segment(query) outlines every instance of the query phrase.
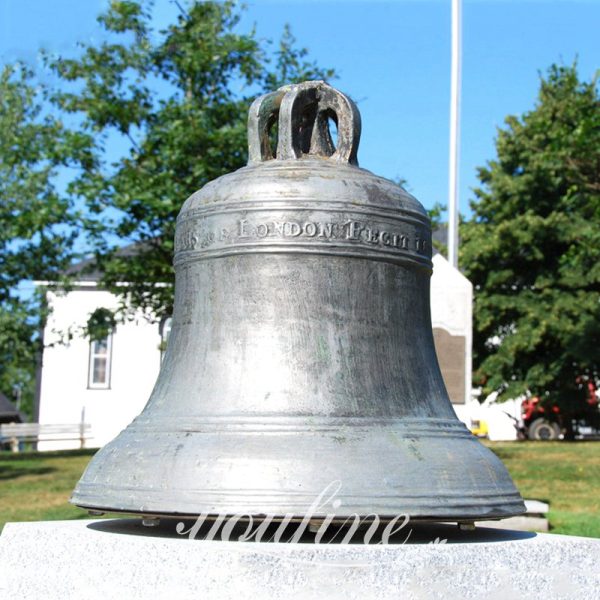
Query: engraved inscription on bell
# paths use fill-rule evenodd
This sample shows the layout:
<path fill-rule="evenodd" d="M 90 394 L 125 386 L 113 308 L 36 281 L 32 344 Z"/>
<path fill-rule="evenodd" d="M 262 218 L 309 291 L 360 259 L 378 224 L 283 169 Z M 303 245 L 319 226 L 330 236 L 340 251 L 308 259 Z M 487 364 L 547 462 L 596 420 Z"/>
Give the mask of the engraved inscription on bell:
<path fill-rule="evenodd" d="M 355 214 L 331 206 L 328 211 L 302 208 L 275 211 L 268 208 L 255 208 L 250 215 L 241 216 L 241 211 L 236 212 L 218 213 L 206 211 L 190 215 L 180 223 L 175 242 L 176 261 L 184 259 L 184 253 L 208 249 L 219 254 L 245 251 L 251 244 L 259 244 L 263 247 L 277 249 L 274 243 L 286 244 L 291 247 L 306 247 L 317 253 L 320 248 L 330 253 L 335 247 L 342 252 L 353 247 L 364 247 L 381 251 L 383 260 L 391 260 L 396 254 L 399 260 L 413 255 L 427 260 L 430 255 L 430 233 L 422 222 L 406 222 L 393 215 L 371 213 L 367 215 Z"/>

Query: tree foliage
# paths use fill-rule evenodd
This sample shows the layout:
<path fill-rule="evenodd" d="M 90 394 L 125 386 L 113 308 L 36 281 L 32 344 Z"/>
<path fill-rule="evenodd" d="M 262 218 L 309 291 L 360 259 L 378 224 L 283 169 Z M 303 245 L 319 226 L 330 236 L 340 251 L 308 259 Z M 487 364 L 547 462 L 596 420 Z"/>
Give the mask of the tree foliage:
<path fill-rule="evenodd" d="M 66 129 L 58 119 L 44 112 L 42 91 L 34 85 L 31 72 L 22 65 L 4 66 L 0 76 L 0 390 L 9 395 L 15 387 L 21 389 L 25 410 L 30 409 L 33 396 L 35 368 L 40 348 L 39 330 L 44 320 L 38 297 L 22 287 L 25 282 L 33 280 L 61 281 L 63 271 L 71 259 L 78 218 L 71 201 L 57 190 L 56 175 L 61 168 L 84 164 L 90 160 L 85 136 Z"/>
<path fill-rule="evenodd" d="M 81 130 L 94 139 L 90 149 L 95 161 L 92 169 L 87 167 L 71 185 L 70 192 L 82 199 L 89 210 L 88 230 L 92 235 L 105 286 L 123 298 L 125 307 L 149 309 L 158 318 L 172 309 L 172 253 L 176 217 L 184 200 L 207 182 L 246 164 L 246 124 L 248 107 L 254 97 L 288 82 L 331 77 L 333 73 L 306 61 L 306 49 L 297 49 L 289 27 L 284 30 L 279 46 L 271 55 L 253 33 L 239 32 L 240 13 L 232 2 L 196 2 L 180 14 L 176 22 L 160 33 L 152 31 L 150 14 L 139 1 L 113 1 L 107 13 L 99 17 L 109 39 L 98 46 L 84 45 L 78 58 L 53 60 L 52 69 L 74 89 L 55 94 L 54 101 L 61 110 L 79 116 Z M 115 147 L 116 140 L 125 147 L 119 159 L 108 162 L 109 149 Z M 135 244 L 135 252 L 118 251 L 124 243 Z M 127 281 L 127 288 L 117 285 Z"/>
<path fill-rule="evenodd" d="M 538 98 L 533 109 L 519 117 L 509 116 L 496 141 L 497 157 L 478 171 L 482 186 L 475 191 L 477 200 L 472 203 L 473 218 L 462 226 L 461 264 L 475 288 L 474 325 L 474 379 L 487 393 L 497 390 L 504 399 L 530 393 L 569 411 L 585 405 L 586 381 L 597 382 L 600 374 L 600 173 L 600 100 L 596 81 L 584 82 L 579 80 L 576 67 L 552 66 L 542 80 Z"/>
<path fill-rule="evenodd" d="M 162 32 L 152 29 L 152 3 L 140 0 L 114 0 L 98 19 L 103 29 L 102 43 L 82 44 L 72 57 L 46 55 L 46 65 L 54 75 L 51 87 L 39 84 L 28 68 L 7 65 L 0 74 L 0 389 L 9 395 L 14 386 L 23 388 L 23 397 L 31 407 L 45 311 L 41 296 L 31 292 L 32 280 L 55 282 L 60 287 L 68 286 L 65 270 L 81 250 L 93 251 L 96 261 L 91 267 L 104 273 L 103 285 L 123 298 L 121 313 L 141 308 L 158 319 L 169 313 L 172 303 L 172 260 L 175 219 L 186 197 L 209 181 L 246 163 L 246 122 L 248 106 L 255 96 L 287 82 L 332 77 L 334 73 L 308 60 L 306 49 L 298 48 L 289 28 L 285 28 L 278 46 L 257 38 L 254 31 L 241 32 L 240 11 L 234 2 L 190 2 L 186 10 L 180 6 L 180 16 Z M 115 327 L 115 316 L 104 308 L 92 315 L 84 330 L 92 339 Z"/>

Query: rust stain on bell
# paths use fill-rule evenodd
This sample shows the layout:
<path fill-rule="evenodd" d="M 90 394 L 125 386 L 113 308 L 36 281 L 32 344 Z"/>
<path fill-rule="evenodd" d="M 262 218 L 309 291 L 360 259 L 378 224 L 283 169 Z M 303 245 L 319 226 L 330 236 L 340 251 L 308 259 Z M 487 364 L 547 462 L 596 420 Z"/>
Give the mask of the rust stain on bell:
<path fill-rule="evenodd" d="M 175 303 L 170 341 L 156 386 L 143 412 L 114 440 L 97 453 L 77 485 L 71 501 L 80 506 L 97 510 L 159 515 L 235 514 L 304 515 L 317 496 L 333 482 L 340 481 L 338 516 L 376 514 L 386 518 L 408 513 L 413 519 L 470 520 L 506 517 L 524 512 L 523 502 L 500 459 L 476 440 L 455 415 L 443 383 L 434 348 L 430 315 L 431 227 L 421 203 L 397 185 L 358 167 L 357 152 L 361 127 L 359 112 L 352 100 L 321 81 L 286 86 L 256 100 L 249 111 L 249 166 L 207 184 L 185 202 L 178 218 L 175 245 Z M 274 157 L 268 134 L 277 121 L 279 137 Z M 337 123 L 337 142 L 334 146 L 329 130 L 330 119 Z"/>

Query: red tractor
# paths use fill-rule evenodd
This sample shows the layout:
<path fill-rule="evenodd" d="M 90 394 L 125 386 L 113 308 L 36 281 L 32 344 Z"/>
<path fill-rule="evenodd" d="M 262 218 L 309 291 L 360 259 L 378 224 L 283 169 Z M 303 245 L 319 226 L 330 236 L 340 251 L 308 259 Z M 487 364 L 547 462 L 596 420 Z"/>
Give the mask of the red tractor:
<path fill-rule="evenodd" d="M 600 415 L 599 404 L 595 385 L 591 382 L 585 382 L 580 385 L 587 387 L 585 403 L 581 407 L 566 414 L 558 406 L 542 404 L 539 397 L 533 397 L 523 400 L 521 405 L 522 411 L 522 425 L 520 433 L 525 438 L 532 440 L 557 440 L 562 437 L 572 439 L 578 434 L 597 434 L 600 430 Z"/>

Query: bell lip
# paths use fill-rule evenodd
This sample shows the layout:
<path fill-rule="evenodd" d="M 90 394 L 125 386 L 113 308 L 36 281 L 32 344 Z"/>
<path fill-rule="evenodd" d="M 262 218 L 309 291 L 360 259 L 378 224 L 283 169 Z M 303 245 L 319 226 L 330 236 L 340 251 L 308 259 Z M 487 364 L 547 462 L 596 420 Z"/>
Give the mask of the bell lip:
<path fill-rule="evenodd" d="M 103 512 L 197 518 L 199 514 L 236 515 L 302 515 L 332 512 L 332 506 L 314 504 L 328 483 L 347 480 L 350 484 L 334 494 L 339 502 L 334 511 L 336 516 L 344 517 L 374 513 L 381 516 L 408 514 L 414 519 L 464 521 L 486 520 L 516 516 L 526 511 L 523 500 L 501 461 L 488 449 L 481 445 L 458 419 L 436 418 L 419 418 L 389 422 L 387 427 L 360 427 L 361 419 L 345 430 L 351 468 L 346 472 L 337 470 L 330 481 L 325 478 L 297 475 L 294 484 L 278 485 L 277 473 L 267 475 L 258 486 L 245 477 L 245 471 L 237 473 L 238 479 L 225 486 L 221 486 L 206 478 L 197 473 L 192 479 L 187 466 L 180 472 L 163 473 L 164 479 L 140 478 L 133 468 L 132 460 L 137 456 L 136 443 L 152 438 L 159 449 L 159 432 L 152 426 L 146 432 L 143 417 L 139 418 L 96 455 L 75 487 L 69 502 L 85 509 Z M 403 459 L 411 458 L 412 462 L 393 462 L 406 473 L 413 473 L 418 481 L 404 480 L 401 487 L 384 479 L 369 477 L 360 469 L 369 468 L 368 463 L 352 461 L 363 443 L 370 447 L 371 438 L 379 440 L 378 456 L 397 451 L 397 439 L 383 434 L 387 429 L 405 439 L 410 431 L 411 444 Z M 463 480 L 464 464 L 450 460 L 454 470 L 445 477 L 452 476 L 445 486 L 433 484 L 417 476 L 423 458 L 413 447 L 435 451 L 427 439 L 436 436 L 446 449 L 465 460 L 470 459 L 488 478 L 473 479 L 473 472 Z M 241 423 L 217 419 L 205 422 L 188 424 L 203 440 L 208 433 L 218 434 L 222 446 L 221 461 L 226 459 L 225 448 L 239 448 L 239 435 L 260 431 L 265 435 L 265 423 L 257 430 L 255 421 Z M 311 425 L 313 437 L 317 435 L 324 457 L 332 449 L 340 453 L 337 420 L 326 418 Z M 255 445 L 259 439 L 272 450 L 292 447 L 295 436 L 288 431 L 289 419 L 276 419 L 269 432 L 276 433 L 277 444 L 273 449 L 270 435 L 253 438 Z M 178 449 L 178 456 L 186 455 L 182 440 L 198 454 L 193 435 L 189 430 L 177 432 L 182 435 Z M 168 421 L 161 424 L 161 435 L 170 439 L 174 434 Z M 276 454 L 283 466 L 297 456 Z M 204 465 L 212 465 L 210 455 L 204 455 Z M 264 452 L 259 447 L 255 451 L 264 458 Z M 146 475 L 154 473 L 152 469 L 143 471 Z M 120 467 L 128 466 L 122 476 Z M 302 439 L 308 444 L 305 430 Z"/>
<path fill-rule="evenodd" d="M 468 523 L 480 521 L 500 520 L 522 515 L 526 513 L 526 507 L 522 501 L 518 510 L 497 510 L 484 514 L 456 513 L 434 515 L 425 513 L 421 514 L 400 513 L 399 515 L 381 513 L 362 513 L 358 515 L 360 519 L 371 517 L 375 514 L 383 524 L 405 516 L 409 517 L 409 522 L 430 523 Z M 84 504 L 69 499 L 72 504 L 84 510 L 107 514 L 136 517 L 167 519 L 195 520 L 204 515 L 207 520 L 225 519 L 239 517 L 239 513 L 203 513 L 169 512 L 153 510 L 139 511 L 128 509 L 119 509 L 102 506 Z M 290 514 L 253 512 L 242 514 L 241 522 L 246 521 L 248 516 L 258 519 L 270 518 L 274 522 L 280 522 L 287 518 L 292 522 L 299 522 L 307 518 L 306 514 L 294 514 L 290 518 Z M 342 524 L 358 513 L 341 514 L 330 521 L 333 525 Z M 325 520 L 329 515 L 322 513 L 310 514 L 310 520 Z"/>
<path fill-rule="evenodd" d="M 408 516 L 411 521 L 457 522 L 462 521 L 466 522 L 502 519 L 525 514 L 526 506 L 519 492 L 515 488 L 512 492 L 492 494 L 475 494 L 470 498 L 466 495 L 447 496 L 445 506 L 427 507 L 400 501 L 393 507 L 388 503 L 386 507 L 381 501 L 362 504 L 350 501 L 344 502 L 335 511 L 335 516 L 332 522 L 344 520 L 357 514 L 362 518 L 375 513 L 382 521 L 389 521 L 400 516 Z M 331 516 L 331 512 L 309 512 L 310 503 L 281 500 L 268 511 L 264 502 L 250 501 L 246 495 L 240 493 L 238 503 L 230 499 L 225 502 L 211 502 L 208 498 L 198 501 L 199 510 L 170 510 L 161 508 L 160 502 L 149 502 L 144 506 L 134 505 L 134 501 L 126 501 L 107 498 L 100 500 L 97 494 L 87 493 L 80 488 L 90 487 L 89 484 L 78 484 L 68 502 L 86 510 L 108 513 L 166 518 L 197 519 L 200 515 L 209 518 L 238 516 L 267 517 L 280 520 L 291 515 L 293 520 L 305 518 L 308 513 L 311 519 L 324 519 Z M 437 495 L 429 496 L 430 503 L 444 499 Z M 113 488 L 113 493 L 125 498 L 124 491 Z M 138 494 L 148 498 L 148 490 L 144 491 L 138 490 Z M 386 497 L 391 502 L 399 500 L 400 496 Z M 201 503 L 206 505 L 202 511 Z M 344 496 L 340 496 L 340 500 L 345 500 Z"/>

